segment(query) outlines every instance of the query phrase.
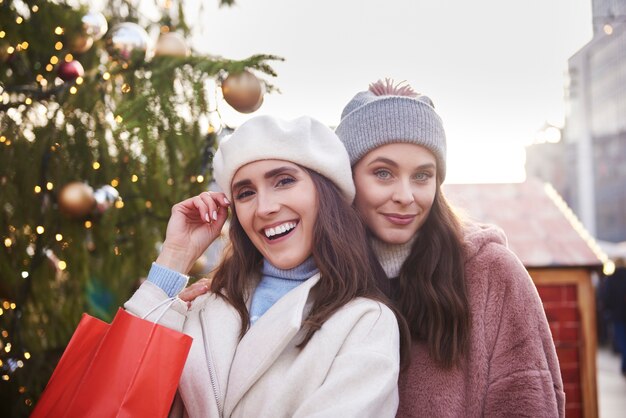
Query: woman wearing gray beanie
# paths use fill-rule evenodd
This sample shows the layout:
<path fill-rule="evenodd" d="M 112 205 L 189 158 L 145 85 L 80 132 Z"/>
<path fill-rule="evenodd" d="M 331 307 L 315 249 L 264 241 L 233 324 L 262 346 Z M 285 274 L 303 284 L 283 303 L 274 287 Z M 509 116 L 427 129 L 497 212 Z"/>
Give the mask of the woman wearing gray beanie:
<path fill-rule="evenodd" d="M 172 300 L 160 323 L 191 335 L 193 341 L 170 416 L 201 417 L 395 417 L 398 404 L 397 382 L 401 360 L 411 347 L 408 330 L 400 315 L 396 315 L 377 285 L 377 280 L 387 280 L 366 243 L 366 233 L 352 205 L 354 191 L 348 154 L 336 135 L 328 127 L 306 116 L 287 122 L 266 115 L 250 119 L 221 142 L 213 161 L 215 178 L 224 193 L 206 192 L 174 205 L 162 250 L 148 276 L 124 308 L 139 316 L 147 316 L 154 307 Z M 213 281 L 188 303 L 177 297 L 187 282 L 186 272 L 212 241 L 217 238 L 231 208 L 232 214 L 229 230 L 231 246 L 213 276 Z"/>
<path fill-rule="evenodd" d="M 429 98 L 415 93 L 409 86 L 398 86 L 387 80 L 375 83 L 366 91 L 360 92 L 346 105 L 336 131 L 349 153 L 356 189 L 355 207 L 368 228 L 371 244 L 389 280 L 386 290 L 406 319 L 413 339 L 410 366 L 402 372 L 399 380 L 400 398 L 399 417 L 447 417 L 514 416 L 553 417 L 564 415 L 564 393 L 557 356 L 544 311 L 533 282 L 517 257 L 509 251 L 502 231 L 494 227 L 463 222 L 450 208 L 440 188 L 446 176 L 446 139 L 442 122 Z"/>

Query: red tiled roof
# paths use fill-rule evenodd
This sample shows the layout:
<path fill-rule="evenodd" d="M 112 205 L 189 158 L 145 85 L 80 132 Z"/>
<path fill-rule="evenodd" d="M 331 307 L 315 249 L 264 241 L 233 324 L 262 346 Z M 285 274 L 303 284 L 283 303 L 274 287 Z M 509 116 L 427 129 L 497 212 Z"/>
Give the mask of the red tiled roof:
<path fill-rule="evenodd" d="M 602 266 L 601 262 L 581 235 L 571 224 L 564 212 L 546 190 L 544 183 L 535 179 L 530 179 L 523 183 L 493 184 L 447 184 L 443 186 L 444 193 L 454 207 L 461 210 L 462 214 L 476 221 L 495 224 L 502 228 L 507 235 L 509 246 L 518 256 L 526 267 L 574 267 L 583 266 L 592 267 Z"/>

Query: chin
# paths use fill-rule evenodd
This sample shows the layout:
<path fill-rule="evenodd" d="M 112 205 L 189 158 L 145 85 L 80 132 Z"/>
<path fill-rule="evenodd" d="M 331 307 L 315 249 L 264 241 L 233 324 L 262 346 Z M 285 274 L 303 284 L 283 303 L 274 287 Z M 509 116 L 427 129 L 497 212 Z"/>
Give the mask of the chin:
<path fill-rule="evenodd" d="M 395 231 L 383 231 L 383 233 L 378 235 L 378 238 L 382 241 L 388 244 L 397 245 L 405 244 L 411 240 L 414 237 L 415 233 L 402 231 L 403 232 Z"/>

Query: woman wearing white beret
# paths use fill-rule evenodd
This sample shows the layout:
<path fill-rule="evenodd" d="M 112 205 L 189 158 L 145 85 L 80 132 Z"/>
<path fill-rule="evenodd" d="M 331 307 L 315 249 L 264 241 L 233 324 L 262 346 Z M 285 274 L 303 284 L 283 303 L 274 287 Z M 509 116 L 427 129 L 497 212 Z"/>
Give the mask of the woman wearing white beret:
<path fill-rule="evenodd" d="M 288 122 L 265 116 L 250 119 L 221 143 L 214 159 L 215 179 L 225 193 L 206 192 L 174 205 L 162 251 L 153 265 L 147 280 L 124 307 L 136 315 L 144 316 L 153 307 L 177 295 L 186 285 L 189 268 L 219 234 L 231 206 L 232 216 L 229 230 L 231 246 L 215 273 L 208 292 L 188 304 L 177 297 L 159 323 L 193 336 L 193 343 L 180 382 L 171 416 L 209 417 L 394 417 L 397 409 L 400 354 L 410 347 L 405 323 L 389 308 L 376 283 L 385 276 L 368 247 L 365 231 L 351 205 L 355 194 L 348 154 L 336 135 L 323 124 L 305 116 Z"/>

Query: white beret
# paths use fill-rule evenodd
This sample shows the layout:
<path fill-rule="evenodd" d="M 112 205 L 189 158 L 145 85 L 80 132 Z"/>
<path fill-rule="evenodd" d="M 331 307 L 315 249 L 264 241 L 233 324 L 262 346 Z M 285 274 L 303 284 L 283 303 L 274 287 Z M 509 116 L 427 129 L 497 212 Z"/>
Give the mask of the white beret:
<path fill-rule="evenodd" d="M 293 120 L 283 120 L 269 116 L 258 116 L 250 119 L 235 130 L 232 134 L 221 141 L 213 160 L 214 180 L 232 202 L 231 187 L 232 179 L 239 168 L 251 162 L 273 159 L 291 162 L 310 169 L 331 180 L 339 189 L 348 202 L 352 203 L 355 193 L 349 157 L 343 144 L 332 130 L 320 122 L 305 115 Z"/>

